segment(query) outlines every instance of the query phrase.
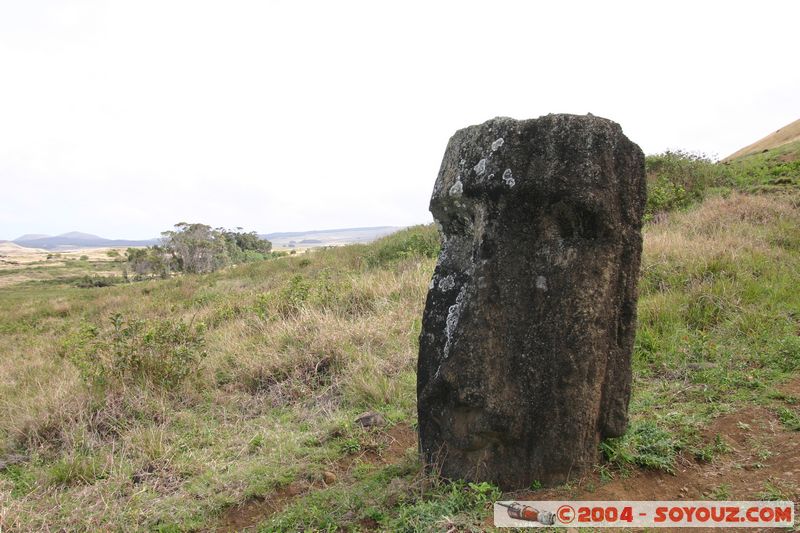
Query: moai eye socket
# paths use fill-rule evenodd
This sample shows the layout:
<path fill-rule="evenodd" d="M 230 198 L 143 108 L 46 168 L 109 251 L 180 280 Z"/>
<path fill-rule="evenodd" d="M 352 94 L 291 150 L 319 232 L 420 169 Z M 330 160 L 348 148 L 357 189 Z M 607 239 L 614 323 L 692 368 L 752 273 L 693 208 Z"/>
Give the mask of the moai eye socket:
<path fill-rule="evenodd" d="M 604 238 L 611 229 L 610 221 L 606 215 L 596 208 L 580 203 L 562 200 L 551 206 L 552 215 L 555 220 L 561 238 L 565 240 L 583 239 L 588 240 L 594 240 Z"/>

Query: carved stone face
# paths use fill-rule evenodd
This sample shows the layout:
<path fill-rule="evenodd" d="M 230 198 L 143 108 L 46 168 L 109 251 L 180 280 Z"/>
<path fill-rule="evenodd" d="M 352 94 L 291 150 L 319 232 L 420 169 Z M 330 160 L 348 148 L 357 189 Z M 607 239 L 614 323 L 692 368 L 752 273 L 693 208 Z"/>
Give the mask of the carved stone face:
<path fill-rule="evenodd" d="M 522 123 L 503 118 L 459 132 L 450 141 L 430 207 L 444 234 L 443 247 L 428 297 L 420 342 L 418 389 L 421 449 L 428 460 L 437 462 L 445 474 L 495 479 L 505 485 L 562 479 L 570 467 L 553 468 L 552 464 L 592 462 L 600 436 L 618 433 L 624 429 L 630 381 L 630 357 L 635 306 L 635 286 L 641 243 L 639 234 L 644 185 L 641 152 L 607 121 L 577 116 L 538 125 L 547 118 Z M 566 453 L 554 440 L 573 443 L 582 451 L 578 455 Z M 560 127 L 566 130 L 554 141 L 552 130 Z"/>

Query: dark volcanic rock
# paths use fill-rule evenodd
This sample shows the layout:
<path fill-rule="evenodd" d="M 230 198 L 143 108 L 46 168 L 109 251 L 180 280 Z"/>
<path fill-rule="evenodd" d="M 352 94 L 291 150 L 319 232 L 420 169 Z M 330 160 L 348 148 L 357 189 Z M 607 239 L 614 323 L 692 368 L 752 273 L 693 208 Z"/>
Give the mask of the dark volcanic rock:
<path fill-rule="evenodd" d="M 428 295 L 423 320 L 418 368 L 419 447 L 426 461 L 437 466 L 445 477 L 491 481 L 508 490 L 529 486 L 535 479 L 551 485 L 579 475 L 597 461 L 599 440 L 624 433 L 631 385 L 630 359 L 634 337 L 642 218 L 645 201 L 644 157 L 639 147 L 625 137 L 618 124 L 595 116 L 551 115 L 524 122 L 502 117 L 458 131 L 449 141 L 429 207 L 443 234 L 443 246 Z"/>

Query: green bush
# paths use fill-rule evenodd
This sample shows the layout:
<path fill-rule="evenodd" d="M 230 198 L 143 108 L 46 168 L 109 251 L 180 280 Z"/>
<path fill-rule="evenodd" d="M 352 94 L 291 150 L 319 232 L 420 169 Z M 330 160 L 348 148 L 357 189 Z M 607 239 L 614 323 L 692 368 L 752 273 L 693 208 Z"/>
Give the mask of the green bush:
<path fill-rule="evenodd" d="M 257 297 L 255 308 L 257 314 L 263 318 L 266 318 L 270 310 L 274 310 L 278 314 L 283 317 L 288 317 L 296 315 L 308 299 L 312 288 L 312 282 L 299 274 L 292 277 L 284 288 L 278 293 L 266 293 Z"/>
<path fill-rule="evenodd" d="M 709 188 L 731 184 L 730 169 L 723 165 L 715 164 L 707 155 L 678 150 L 645 157 L 648 192 L 646 211 L 646 219 L 650 219 L 657 213 L 687 207 L 690 203 L 702 199 Z"/>
<path fill-rule="evenodd" d="M 800 431 L 800 414 L 793 410 L 785 407 L 781 407 L 778 411 L 778 415 L 781 422 L 789 429 L 793 431 Z"/>
<path fill-rule="evenodd" d="M 656 213 L 674 210 L 687 207 L 691 200 L 685 189 L 680 185 L 673 182 L 668 178 L 663 176 L 658 178 L 655 182 L 648 183 L 647 192 L 646 217 L 651 217 Z"/>
<path fill-rule="evenodd" d="M 440 240 L 438 232 L 433 224 L 422 226 L 414 226 L 385 237 L 372 244 L 370 249 L 365 256 L 367 265 L 373 267 L 381 266 L 402 259 L 418 257 L 436 257 L 440 249 Z"/>
<path fill-rule="evenodd" d="M 91 324 L 85 324 L 66 338 L 62 345 L 62 354 L 77 367 L 83 380 L 92 387 L 101 388 L 130 385 L 152 385 L 165 388 L 174 387 L 191 375 L 198 373 L 201 360 L 205 357 L 204 346 L 204 325 L 192 326 L 181 321 L 126 319 L 119 313 L 111 317 L 112 327 L 103 329 Z"/>
<path fill-rule="evenodd" d="M 269 255 L 270 252 L 264 253 L 252 250 L 246 250 L 242 252 L 242 261 L 247 262 L 260 261 L 266 259 Z"/>

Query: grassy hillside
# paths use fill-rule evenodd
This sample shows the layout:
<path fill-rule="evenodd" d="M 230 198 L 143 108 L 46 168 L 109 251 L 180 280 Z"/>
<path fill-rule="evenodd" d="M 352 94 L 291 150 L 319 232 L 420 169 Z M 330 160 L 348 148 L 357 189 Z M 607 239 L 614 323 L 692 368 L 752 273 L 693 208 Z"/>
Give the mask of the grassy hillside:
<path fill-rule="evenodd" d="M 724 161 L 729 162 L 754 154 L 766 152 L 782 146 L 786 144 L 800 141 L 800 119 L 793 122 L 757 141 L 737 151 L 724 159 Z"/>
<path fill-rule="evenodd" d="M 434 227 L 415 227 L 369 245 L 356 245 L 234 267 L 215 273 L 97 288 L 78 288 L 71 282 L 27 282 L 0 289 L 0 527 L 4 530 L 223 530 L 363 530 L 422 531 L 489 527 L 489 504 L 500 492 L 486 484 L 445 483 L 422 470 L 415 455 L 415 367 L 421 314 L 439 243 Z M 641 279 L 631 428 L 625 437 L 603 443 L 604 459 L 593 474 L 558 489 L 560 495 L 636 496 L 674 477 L 684 498 L 800 498 L 798 471 L 782 466 L 800 456 L 792 446 L 800 426 L 800 207 L 796 172 L 783 183 L 770 183 L 778 166 L 797 162 L 784 154 L 767 154 L 735 168 L 672 159 L 672 170 L 649 159 L 651 195 L 685 193 L 676 204 L 650 202 Z M 354 419 L 368 409 L 383 414 L 386 424 L 364 429 Z M 732 474 L 709 476 L 709 471 L 746 472 L 746 483 L 733 482 Z M 758 413 L 726 427 L 727 416 Z M 530 498 L 553 494 L 531 486 Z"/>

